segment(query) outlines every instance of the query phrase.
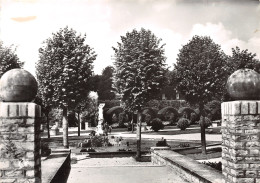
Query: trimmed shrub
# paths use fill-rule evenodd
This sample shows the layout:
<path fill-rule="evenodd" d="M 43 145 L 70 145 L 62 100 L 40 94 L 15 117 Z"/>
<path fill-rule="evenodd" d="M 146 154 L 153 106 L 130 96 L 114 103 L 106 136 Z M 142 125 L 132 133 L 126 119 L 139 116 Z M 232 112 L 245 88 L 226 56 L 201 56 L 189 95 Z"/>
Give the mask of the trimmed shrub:
<path fill-rule="evenodd" d="M 169 146 L 167 143 L 166 139 L 163 139 L 161 140 L 156 143 L 156 147 L 167 146 Z"/>
<path fill-rule="evenodd" d="M 178 112 L 180 115 L 181 116 L 184 118 L 186 118 L 190 120 L 191 114 L 191 113 L 195 113 L 195 111 L 189 107 L 183 107 L 179 109 Z"/>
<path fill-rule="evenodd" d="M 83 148 L 85 149 L 81 149 L 80 152 L 96 152 L 96 150 L 92 148 Z"/>
<path fill-rule="evenodd" d="M 209 102 L 204 106 L 209 109 L 211 113 L 211 119 L 212 121 L 216 120 L 220 120 L 221 118 L 221 102 L 217 100 L 214 100 Z"/>
<path fill-rule="evenodd" d="M 189 128 L 190 121 L 186 118 L 180 118 L 177 123 L 177 127 L 181 129 L 181 130 L 185 130 L 188 126 Z"/>
<path fill-rule="evenodd" d="M 194 112 L 193 111 L 190 115 L 190 123 L 193 124 L 196 122 L 197 118 L 198 118 L 196 113 Z"/>
<path fill-rule="evenodd" d="M 43 142 L 42 144 L 41 142 L 41 155 L 42 157 L 46 157 L 50 155 L 51 153 L 51 149 L 49 147 L 48 143 Z M 12 149 L 14 149 L 13 147 Z"/>
<path fill-rule="evenodd" d="M 151 100 L 147 103 L 147 107 L 150 107 L 159 109 L 159 110 L 166 107 L 172 107 L 176 109 L 178 109 L 182 107 L 187 107 L 190 105 L 184 100 Z"/>
<path fill-rule="evenodd" d="M 221 172 L 222 172 L 222 162 L 202 162 L 202 163 L 215 169 Z"/>
<path fill-rule="evenodd" d="M 149 114 L 145 114 L 145 116 L 144 120 L 148 126 L 150 126 L 151 120 L 151 115 Z"/>
<path fill-rule="evenodd" d="M 162 129 L 164 128 L 164 126 L 161 120 L 162 119 L 156 118 L 152 120 L 151 125 L 151 129 L 155 131 L 156 132 L 157 132 Z"/>

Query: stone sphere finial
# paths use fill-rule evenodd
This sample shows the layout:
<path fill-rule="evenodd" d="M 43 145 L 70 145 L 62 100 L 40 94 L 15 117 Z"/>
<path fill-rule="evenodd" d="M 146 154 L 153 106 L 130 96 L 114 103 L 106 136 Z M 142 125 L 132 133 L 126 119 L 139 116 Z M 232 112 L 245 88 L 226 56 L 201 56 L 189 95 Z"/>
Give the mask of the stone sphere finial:
<path fill-rule="evenodd" d="M 229 92 L 230 97 L 236 100 L 259 100 L 260 98 L 260 76 L 256 71 L 249 69 L 240 69 L 231 74 L 227 81 L 226 87 L 227 89 L 228 94 Z"/>
<path fill-rule="evenodd" d="M 34 100 L 37 93 L 38 86 L 35 78 L 32 74 L 25 70 L 21 69 L 13 69 L 8 71 L 4 74 L 3 75 L 0 80 L 0 99 L 5 102 L 30 102 Z"/>

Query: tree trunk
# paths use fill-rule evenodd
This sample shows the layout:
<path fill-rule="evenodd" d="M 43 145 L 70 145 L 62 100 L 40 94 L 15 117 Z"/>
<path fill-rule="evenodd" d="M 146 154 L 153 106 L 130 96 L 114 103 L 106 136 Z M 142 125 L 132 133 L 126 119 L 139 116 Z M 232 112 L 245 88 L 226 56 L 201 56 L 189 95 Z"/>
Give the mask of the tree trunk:
<path fill-rule="evenodd" d="M 137 153 L 136 158 L 139 162 L 141 159 L 141 112 L 142 111 L 138 110 L 137 115 Z"/>
<path fill-rule="evenodd" d="M 78 136 L 80 136 L 80 123 L 81 125 L 80 120 L 80 113 L 78 111 L 77 115 L 78 113 Z"/>
<path fill-rule="evenodd" d="M 46 115 L 47 125 L 47 134 L 48 138 L 50 138 L 50 134 L 49 123 L 49 111 Z"/>
<path fill-rule="evenodd" d="M 205 127 L 205 115 L 204 108 L 204 104 L 200 104 L 199 107 L 200 113 L 201 119 L 200 117 L 201 121 L 200 125 L 201 129 L 201 142 L 202 154 L 206 154 L 206 142 Z"/>
<path fill-rule="evenodd" d="M 132 134 L 134 131 L 134 111 L 132 114 L 132 124 L 131 122 L 132 130 Z"/>
<path fill-rule="evenodd" d="M 63 117 L 62 121 L 63 125 L 63 144 L 64 148 L 69 148 L 68 139 L 68 113 L 67 115 L 68 111 L 67 107 L 64 107 L 63 110 Z"/>

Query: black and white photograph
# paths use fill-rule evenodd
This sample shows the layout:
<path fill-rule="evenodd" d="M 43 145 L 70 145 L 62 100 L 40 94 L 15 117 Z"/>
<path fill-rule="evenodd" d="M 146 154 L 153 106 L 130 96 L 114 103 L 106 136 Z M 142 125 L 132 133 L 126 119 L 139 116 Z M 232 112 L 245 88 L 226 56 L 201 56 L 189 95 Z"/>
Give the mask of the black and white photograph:
<path fill-rule="evenodd" d="M 260 183 L 260 0 L 0 0 L 0 183 L 164 183 Z"/>

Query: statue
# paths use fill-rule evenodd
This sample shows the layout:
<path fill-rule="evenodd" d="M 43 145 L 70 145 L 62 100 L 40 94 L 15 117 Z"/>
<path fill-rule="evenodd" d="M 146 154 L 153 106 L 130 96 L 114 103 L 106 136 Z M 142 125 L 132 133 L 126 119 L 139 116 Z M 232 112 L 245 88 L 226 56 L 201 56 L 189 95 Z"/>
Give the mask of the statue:
<path fill-rule="evenodd" d="M 103 108 L 105 105 L 105 103 L 100 103 L 99 106 L 99 110 L 98 121 L 97 130 L 96 131 L 98 135 L 100 135 L 104 133 L 104 130 L 102 128 L 103 120 L 104 122 L 103 115 Z"/>

